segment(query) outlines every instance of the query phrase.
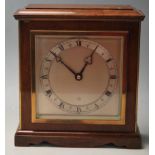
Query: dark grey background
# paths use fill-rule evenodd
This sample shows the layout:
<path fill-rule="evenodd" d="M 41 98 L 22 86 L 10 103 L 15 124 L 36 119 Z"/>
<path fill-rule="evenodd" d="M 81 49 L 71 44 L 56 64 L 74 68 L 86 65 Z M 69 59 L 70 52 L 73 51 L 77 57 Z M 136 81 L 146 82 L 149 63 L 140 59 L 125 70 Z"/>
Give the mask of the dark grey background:
<path fill-rule="evenodd" d="M 123 154 L 127 155 L 131 153 L 137 155 L 144 155 L 148 154 L 148 144 L 149 126 L 148 128 L 149 118 L 148 114 L 149 110 L 149 100 L 148 96 L 149 90 L 148 84 L 149 72 L 149 16 L 149 0 L 6 0 L 6 155 L 20 155 L 35 154 L 39 155 L 46 154 L 46 155 L 51 154 L 58 155 L 63 154 L 70 155 L 74 155 L 78 154 L 85 155 L 87 154 L 94 155 L 106 154 L 111 155 Z M 14 147 L 14 134 L 19 122 L 19 78 L 18 76 L 19 72 L 18 67 L 19 63 L 18 56 L 18 23 L 13 19 L 13 14 L 17 9 L 22 8 L 26 5 L 31 3 L 48 3 L 62 4 L 67 3 L 74 4 L 78 3 L 83 4 L 129 4 L 143 11 L 146 16 L 145 20 L 142 22 L 141 33 L 141 40 L 140 51 L 141 49 L 140 58 L 139 83 L 138 104 L 138 123 L 140 130 L 142 134 L 144 149 L 140 150 L 131 150 L 110 148 L 106 148 L 94 149 L 95 148 L 87 149 L 61 148 L 47 147 L 30 147 L 26 148 L 22 147 Z"/>

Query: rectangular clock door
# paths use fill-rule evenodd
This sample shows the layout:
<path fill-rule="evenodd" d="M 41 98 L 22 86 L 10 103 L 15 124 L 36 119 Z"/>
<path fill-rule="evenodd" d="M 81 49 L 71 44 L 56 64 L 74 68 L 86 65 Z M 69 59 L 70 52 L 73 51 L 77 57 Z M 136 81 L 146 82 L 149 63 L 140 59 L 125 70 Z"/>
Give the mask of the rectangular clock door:
<path fill-rule="evenodd" d="M 126 89 L 126 84 L 122 82 L 125 75 L 125 69 L 123 72 L 123 66 L 126 66 L 126 60 L 124 59 L 127 51 L 126 45 L 128 32 L 124 31 L 120 32 L 88 31 L 89 32 L 71 31 L 62 32 L 50 31 L 32 31 L 32 40 L 34 47 L 32 47 L 33 58 L 32 62 L 33 68 L 32 72 L 36 74 L 32 77 L 35 82 L 33 85 L 33 89 L 35 94 L 32 105 L 32 112 L 33 122 L 52 122 L 57 120 L 67 122 L 65 121 L 76 122 L 85 122 L 97 124 L 113 125 L 118 124 L 125 124 Z M 72 68 L 73 72 L 68 69 L 65 65 L 67 65 Z M 61 60 L 56 60 L 61 57 Z"/>

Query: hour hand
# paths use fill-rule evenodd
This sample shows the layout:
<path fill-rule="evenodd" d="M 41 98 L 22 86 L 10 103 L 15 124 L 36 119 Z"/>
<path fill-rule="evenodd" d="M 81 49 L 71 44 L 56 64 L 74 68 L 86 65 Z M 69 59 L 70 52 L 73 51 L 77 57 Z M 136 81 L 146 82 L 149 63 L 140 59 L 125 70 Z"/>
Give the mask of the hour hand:
<path fill-rule="evenodd" d="M 61 63 L 62 64 L 71 72 L 75 75 L 76 75 L 76 74 L 72 68 L 71 68 L 65 63 L 64 62 L 61 57 L 57 55 L 52 51 L 50 51 L 53 55 L 55 57 L 56 61 Z"/>

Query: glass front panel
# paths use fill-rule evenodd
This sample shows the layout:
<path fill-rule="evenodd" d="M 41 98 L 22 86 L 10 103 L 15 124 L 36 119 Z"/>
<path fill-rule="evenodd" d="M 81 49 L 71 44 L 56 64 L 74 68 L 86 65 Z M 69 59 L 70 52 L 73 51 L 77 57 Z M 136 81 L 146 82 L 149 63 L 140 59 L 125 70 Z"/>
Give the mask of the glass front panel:
<path fill-rule="evenodd" d="M 88 120 L 120 120 L 123 108 L 122 101 L 122 85 L 123 63 L 124 36 L 104 35 L 105 36 L 97 35 L 56 35 L 36 34 L 35 39 L 35 107 L 36 119 L 43 119 L 50 120 L 55 119 Z"/>

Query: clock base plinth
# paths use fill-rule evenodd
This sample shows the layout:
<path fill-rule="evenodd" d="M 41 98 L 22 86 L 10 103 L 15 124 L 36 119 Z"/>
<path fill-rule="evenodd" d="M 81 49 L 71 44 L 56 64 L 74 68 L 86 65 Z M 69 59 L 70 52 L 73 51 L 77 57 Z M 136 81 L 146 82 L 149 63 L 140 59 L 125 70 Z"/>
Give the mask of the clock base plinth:
<path fill-rule="evenodd" d="M 112 144 L 112 145 L 120 147 L 124 147 L 132 149 L 140 149 L 141 147 L 141 139 L 140 135 L 139 130 L 135 133 L 123 133 L 97 132 L 62 132 L 42 131 L 36 131 L 22 130 L 18 129 L 15 135 L 15 146 L 23 146 L 38 145 L 46 143 L 52 145 L 52 146 L 69 147 L 104 147 L 104 145 Z"/>

